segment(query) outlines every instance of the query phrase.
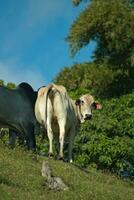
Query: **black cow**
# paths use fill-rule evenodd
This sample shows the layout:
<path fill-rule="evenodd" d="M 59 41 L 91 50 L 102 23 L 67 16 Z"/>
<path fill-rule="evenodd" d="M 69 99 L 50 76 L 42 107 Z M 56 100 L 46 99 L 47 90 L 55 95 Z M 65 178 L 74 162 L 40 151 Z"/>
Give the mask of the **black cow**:
<path fill-rule="evenodd" d="M 34 132 L 34 129 L 37 122 L 35 116 L 34 111 L 34 107 L 37 96 L 37 94 L 29 84 L 24 82 L 20 84 L 19 84 L 16 89 L 9 89 L 5 87 L 1 86 L 0 87 L 0 128 L 9 128 L 10 132 L 10 137 L 14 137 L 14 132 L 20 135 L 21 138 L 26 138 L 28 149 L 34 149 L 36 148 L 36 144 Z"/>

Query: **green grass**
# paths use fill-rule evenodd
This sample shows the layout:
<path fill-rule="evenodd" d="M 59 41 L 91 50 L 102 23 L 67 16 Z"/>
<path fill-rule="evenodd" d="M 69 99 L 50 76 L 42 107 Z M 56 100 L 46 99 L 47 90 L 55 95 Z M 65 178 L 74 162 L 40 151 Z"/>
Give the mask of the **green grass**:
<path fill-rule="evenodd" d="M 71 164 L 65 163 L 61 161 L 50 160 L 50 164 L 52 167 L 54 175 L 61 177 L 64 181 L 69 187 L 69 191 L 54 191 L 48 190 L 44 184 L 44 180 L 41 174 L 42 159 L 48 159 L 40 156 L 36 156 L 30 153 L 26 152 L 22 149 L 16 149 L 12 150 L 6 147 L 4 144 L 0 143 L 0 200 L 10 200 L 14 199 L 19 200 L 77 200 L 134 200 L 134 187 L 133 183 L 124 181 L 114 176 L 98 172 L 89 171 L 88 173 Z"/>

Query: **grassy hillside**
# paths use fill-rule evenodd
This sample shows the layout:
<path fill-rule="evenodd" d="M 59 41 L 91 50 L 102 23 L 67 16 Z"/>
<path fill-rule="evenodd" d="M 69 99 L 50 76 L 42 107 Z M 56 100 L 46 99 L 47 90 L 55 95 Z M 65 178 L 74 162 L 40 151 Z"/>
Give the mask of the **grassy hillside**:
<path fill-rule="evenodd" d="M 71 164 L 65 163 L 61 161 L 50 160 L 50 165 L 52 166 L 53 172 L 55 176 L 59 176 L 63 179 L 65 183 L 69 185 L 69 191 L 59 191 L 57 192 L 48 190 L 45 185 L 43 187 L 44 180 L 41 174 L 42 159 L 48 159 L 28 153 L 21 149 L 12 150 L 4 146 L 4 144 L 0 143 L 0 200 L 10 200 L 14 199 L 21 200 L 25 199 L 26 200 L 59 200 L 105 200 L 134 200 L 134 187 L 133 183 L 123 181 L 113 176 L 105 174 L 99 172 L 95 172 L 89 171 L 88 173 Z"/>

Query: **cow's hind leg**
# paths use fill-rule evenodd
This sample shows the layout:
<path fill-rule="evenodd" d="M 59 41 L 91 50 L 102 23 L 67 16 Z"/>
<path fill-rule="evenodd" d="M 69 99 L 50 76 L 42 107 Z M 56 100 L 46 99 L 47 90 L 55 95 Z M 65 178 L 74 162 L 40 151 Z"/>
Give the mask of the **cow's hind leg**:
<path fill-rule="evenodd" d="M 58 121 L 60 133 L 59 134 L 59 140 L 60 146 L 59 159 L 62 160 L 64 159 L 64 152 L 63 154 L 64 146 L 65 132 L 65 122 L 63 119 Z"/>
<path fill-rule="evenodd" d="M 52 130 L 51 123 L 48 122 L 47 125 L 47 133 L 49 141 L 49 151 L 48 155 L 49 157 L 53 157 L 54 153 L 53 155 L 53 134 Z"/>
<path fill-rule="evenodd" d="M 49 126 L 48 130 L 48 134 L 49 144 L 49 154 L 48 152 L 49 157 L 53 157 L 54 156 L 53 151 L 53 133 L 51 128 Z"/>

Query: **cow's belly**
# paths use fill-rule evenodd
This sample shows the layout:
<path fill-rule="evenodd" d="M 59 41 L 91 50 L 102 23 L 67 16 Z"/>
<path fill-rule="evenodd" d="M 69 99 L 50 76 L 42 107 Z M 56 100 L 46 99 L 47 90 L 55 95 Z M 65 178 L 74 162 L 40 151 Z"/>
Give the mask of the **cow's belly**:
<path fill-rule="evenodd" d="M 7 113 L 1 113 L 0 111 L 0 128 L 9 128 L 15 130 L 13 131 L 21 132 L 21 134 L 25 130 L 32 124 L 34 124 L 34 120 L 33 116 L 29 114 L 26 112 L 21 112 L 15 113 L 12 111 L 8 112 L 10 113 L 5 112 Z"/>
<path fill-rule="evenodd" d="M 5 122 L 1 122 L 0 120 L 0 129 L 3 128 L 8 128 L 18 132 L 21 132 L 21 128 L 19 127 L 20 126 L 11 122 L 7 123 Z"/>

